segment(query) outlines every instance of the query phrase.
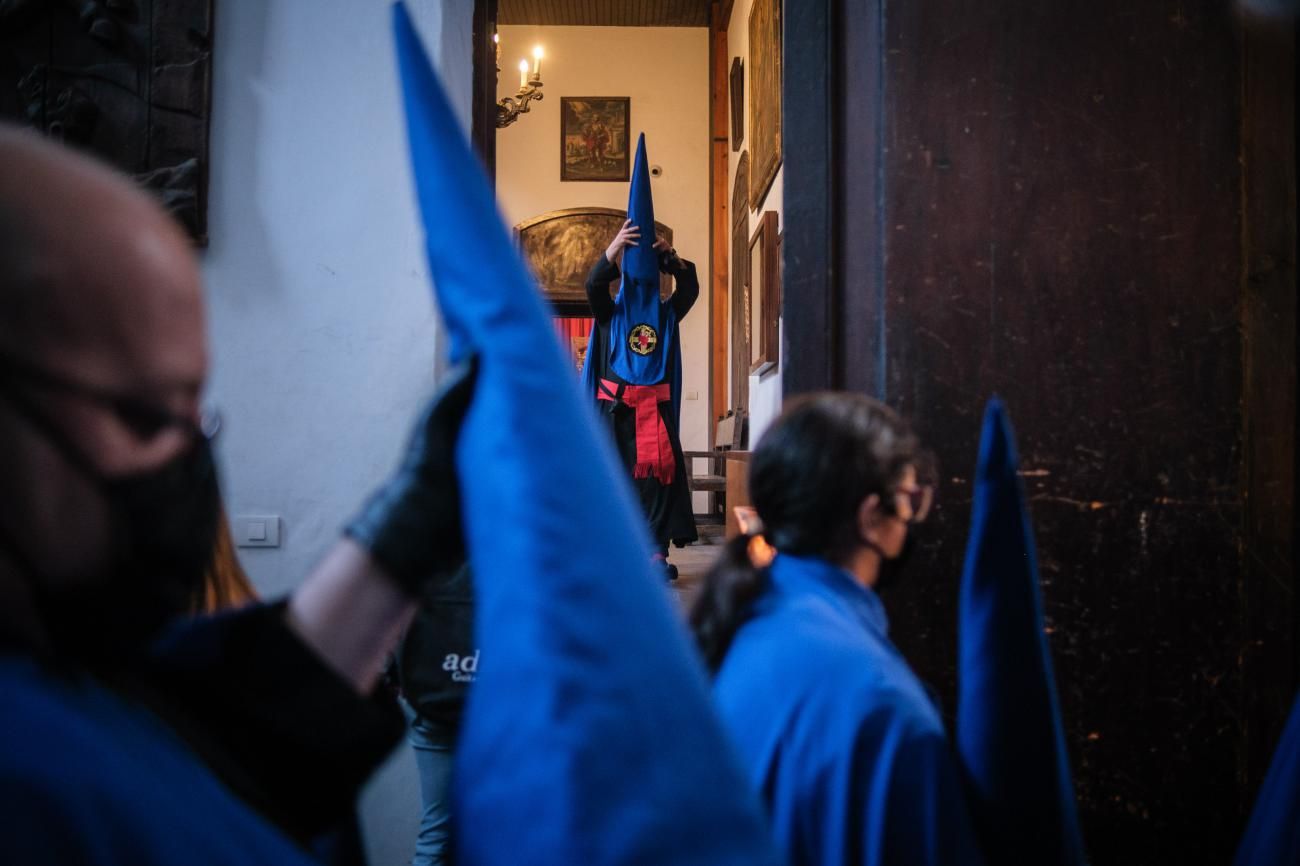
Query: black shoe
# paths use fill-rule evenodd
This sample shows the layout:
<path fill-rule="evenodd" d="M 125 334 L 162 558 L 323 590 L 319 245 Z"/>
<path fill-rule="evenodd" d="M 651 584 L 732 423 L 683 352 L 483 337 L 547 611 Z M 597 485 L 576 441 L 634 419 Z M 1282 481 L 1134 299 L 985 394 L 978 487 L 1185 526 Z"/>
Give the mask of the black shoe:
<path fill-rule="evenodd" d="M 678 567 L 674 565 L 665 561 L 665 570 L 668 582 L 677 581 L 679 574 Z"/>

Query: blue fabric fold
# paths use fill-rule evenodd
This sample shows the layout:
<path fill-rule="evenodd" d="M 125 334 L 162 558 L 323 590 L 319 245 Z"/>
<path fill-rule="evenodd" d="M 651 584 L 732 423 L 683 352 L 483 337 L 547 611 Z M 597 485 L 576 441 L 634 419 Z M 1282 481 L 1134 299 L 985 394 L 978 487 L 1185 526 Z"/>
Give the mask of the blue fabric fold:
<path fill-rule="evenodd" d="M 1281 739 L 1275 750 L 1268 773 L 1260 790 L 1251 817 L 1236 854 L 1235 866 L 1295 866 L 1300 863 L 1300 697 L 1293 706 Z"/>
<path fill-rule="evenodd" d="M 474 398 L 463 427 L 457 455 L 468 547 L 476 584 L 480 664 L 458 747 L 452 800 L 456 859 L 461 864 L 740 864 L 776 864 L 757 798 L 751 793 L 710 706 L 705 676 L 649 559 L 650 541 L 607 436 L 600 433 L 555 338 L 544 303 L 504 229 L 478 162 L 468 147 L 403 4 L 394 6 L 394 28 L 416 192 L 426 231 L 430 270 L 456 359 L 475 352 L 481 360 Z"/>
<path fill-rule="evenodd" d="M 1010 425 L 1001 403 L 995 398 L 989 402 L 984 419 L 976 476 L 973 514 L 961 585 L 957 744 L 973 797 L 971 807 L 989 862 L 1082 865 L 1085 861 L 1051 661 L 1045 637 L 1034 541 L 1017 472 L 1017 459 Z"/>

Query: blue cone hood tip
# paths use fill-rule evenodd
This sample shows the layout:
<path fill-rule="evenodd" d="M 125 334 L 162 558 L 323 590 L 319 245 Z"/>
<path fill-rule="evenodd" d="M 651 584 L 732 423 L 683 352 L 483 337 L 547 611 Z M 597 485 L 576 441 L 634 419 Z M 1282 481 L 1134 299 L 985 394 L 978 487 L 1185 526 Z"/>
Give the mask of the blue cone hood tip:
<path fill-rule="evenodd" d="M 658 255 L 652 248 L 655 241 L 655 220 L 644 132 L 639 137 L 632 172 L 627 211 L 628 218 L 640 229 L 639 245 L 626 250 L 623 257 L 622 268 L 624 274 L 635 279 L 653 282 L 657 287 L 659 278 Z"/>
<path fill-rule="evenodd" d="M 436 296 L 451 339 L 453 359 L 476 353 L 480 359 L 475 394 L 460 435 L 457 458 L 468 549 L 475 575 L 478 672 L 458 742 L 452 812 L 458 864 L 776 864 L 761 807 L 713 714 L 706 676 L 664 588 L 650 565 L 648 533 L 611 444 L 582 398 L 542 300 L 497 212 L 493 195 L 448 103 L 403 3 L 392 10 L 413 175 Z"/>
<path fill-rule="evenodd" d="M 1018 473 L 1014 440 L 1003 404 L 995 398 L 989 402 L 984 418 L 975 483 L 972 523 L 962 577 L 959 634 L 959 696 L 956 737 L 959 754 L 974 796 L 971 808 L 989 862 L 1079 865 L 1085 862 L 1050 655 L 1045 637 L 1034 542 Z"/>

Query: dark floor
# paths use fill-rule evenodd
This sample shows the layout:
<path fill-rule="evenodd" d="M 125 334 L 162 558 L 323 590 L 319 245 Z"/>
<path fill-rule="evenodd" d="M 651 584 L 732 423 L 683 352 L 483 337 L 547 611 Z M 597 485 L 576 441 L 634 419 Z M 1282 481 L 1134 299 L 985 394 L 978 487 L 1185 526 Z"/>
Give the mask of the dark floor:
<path fill-rule="evenodd" d="M 721 550 L 721 545 L 700 544 L 690 545 L 684 548 L 671 548 L 669 561 L 678 567 L 679 573 L 678 579 L 670 585 L 683 611 L 688 607 L 699 587 L 703 576 Z"/>

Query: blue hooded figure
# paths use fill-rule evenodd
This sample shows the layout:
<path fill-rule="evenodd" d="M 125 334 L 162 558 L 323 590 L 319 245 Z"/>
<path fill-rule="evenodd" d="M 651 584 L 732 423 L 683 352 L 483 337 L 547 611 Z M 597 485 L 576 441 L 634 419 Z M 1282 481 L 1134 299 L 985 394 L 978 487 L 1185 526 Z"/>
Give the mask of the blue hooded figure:
<path fill-rule="evenodd" d="M 699 296 L 699 284 L 694 263 L 680 259 L 666 241 L 657 239 L 644 134 L 638 142 L 625 225 L 592 268 L 585 285 L 594 321 L 583 371 L 584 388 L 610 426 L 622 463 L 636 490 L 657 550 L 655 555 L 675 577 L 675 569 L 666 563 L 669 542 L 682 546 L 697 539 L 685 462 L 679 439 L 681 388 L 680 324 Z M 673 275 L 677 288 L 669 299 L 660 299 L 661 272 Z M 617 291 L 611 294 L 610 286 L 617 280 Z"/>
<path fill-rule="evenodd" d="M 393 13 L 413 172 L 436 294 L 451 340 L 451 359 L 479 358 L 473 396 L 457 442 L 456 460 L 469 561 L 475 575 L 477 673 L 457 742 L 451 807 L 454 862 L 468 866 L 504 864 L 675 864 L 776 866 L 760 804 L 749 788 L 710 705 L 705 676 L 666 593 L 645 556 L 648 538 L 615 456 L 571 375 L 538 288 L 530 279 L 500 220 L 490 191 L 402 4 Z"/>
<path fill-rule="evenodd" d="M 962 579 L 960 613 L 959 692 L 956 740 L 972 796 L 972 813 L 991 862 L 1083 866 L 1085 859 L 1049 651 L 1046 643 L 1033 536 L 1023 500 L 1012 431 L 1000 400 L 992 399 L 985 414 L 977 468 L 972 522 Z"/>
<path fill-rule="evenodd" d="M 1280 741 L 1275 750 L 1269 770 L 1258 796 L 1249 823 L 1237 850 L 1235 866 L 1294 866 L 1300 862 L 1300 699 L 1296 699 Z"/>

